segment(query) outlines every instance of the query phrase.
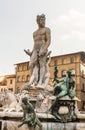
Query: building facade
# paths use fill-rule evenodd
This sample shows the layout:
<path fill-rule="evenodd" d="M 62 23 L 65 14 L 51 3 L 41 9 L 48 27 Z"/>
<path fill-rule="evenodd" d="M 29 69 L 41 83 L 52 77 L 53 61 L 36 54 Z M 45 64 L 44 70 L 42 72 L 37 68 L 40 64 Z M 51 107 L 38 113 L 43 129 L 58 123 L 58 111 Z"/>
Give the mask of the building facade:
<path fill-rule="evenodd" d="M 15 85 L 16 75 L 14 74 L 9 74 L 11 75 L 6 75 L 7 87 L 7 89 L 15 93 Z"/>
<path fill-rule="evenodd" d="M 1 76 L 0 79 L 0 92 L 4 92 L 5 88 L 6 89 L 10 90 L 15 93 L 15 83 L 16 75 L 15 74 L 11 74 L 9 75 Z"/>
<path fill-rule="evenodd" d="M 62 78 L 62 77 L 66 76 L 66 72 L 68 69 L 72 69 L 72 75 L 76 82 L 76 95 L 81 101 L 82 102 L 78 102 L 78 108 L 81 110 L 85 110 L 85 52 L 79 52 L 75 53 L 72 53 L 63 55 L 55 56 L 51 58 L 50 67 L 50 76 L 49 85 L 54 86 L 54 83 L 52 82 L 54 77 L 54 66 L 57 66 L 59 69 L 58 78 Z M 25 63 L 20 63 L 16 64 L 16 91 L 18 88 L 22 88 L 20 87 L 24 84 L 22 83 L 29 82 L 30 76 L 29 66 L 29 62 L 23 62 Z"/>
<path fill-rule="evenodd" d="M 25 63 L 20 63 L 16 64 L 16 90 L 17 92 L 20 88 L 21 90 L 21 86 L 22 87 L 24 83 L 29 82 L 30 76 L 29 66 L 29 62 L 23 62 Z"/>
<path fill-rule="evenodd" d="M 56 56 L 52 57 L 50 65 L 50 71 L 51 75 L 50 80 L 52 81 L 54 75 L 54 71 L 53 70 L 54 66 L 57 66 L 59 69 L 58 78 L 61 78 L 65 76 L 66 75 L 66 71 L 69 69 L 72 69 L 72 75 L 76 82 L 76 95 L 81 101 L 82 102 L 78 102 L 78 108 L 81 110 L 85 110 L 85 97 L 84 99 L 85 95 L 85 52 L 76 52 L 78 53 L 73 53 L 69 54 Z"/>

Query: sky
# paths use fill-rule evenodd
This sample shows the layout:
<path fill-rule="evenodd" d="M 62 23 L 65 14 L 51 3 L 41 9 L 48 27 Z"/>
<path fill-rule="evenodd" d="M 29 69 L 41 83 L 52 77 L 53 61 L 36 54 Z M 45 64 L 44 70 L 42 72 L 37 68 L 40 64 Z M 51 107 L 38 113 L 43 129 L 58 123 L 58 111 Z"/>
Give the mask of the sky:
<path fill-rule="evenodd" d="M 0 0 L 0 76 L 11 74 L 15 74 L 15 64 L 27 61 L 29 60 L 29 57 L 25 54 L 24 49 L 28 49 L 32 50 L 34 44 L 33 37 L 33 32 L 38 29 L 37 28 L 36 17 L 38 14 L 45 14 L 46 16 L 46 26 L 50 28 L 51 30 L 51 44 L 48 50 L 52 50 L 52 56 L 60 55 L 65 54 L 72 53 L 80 51 L 85 51 L 85 0 Z"/>

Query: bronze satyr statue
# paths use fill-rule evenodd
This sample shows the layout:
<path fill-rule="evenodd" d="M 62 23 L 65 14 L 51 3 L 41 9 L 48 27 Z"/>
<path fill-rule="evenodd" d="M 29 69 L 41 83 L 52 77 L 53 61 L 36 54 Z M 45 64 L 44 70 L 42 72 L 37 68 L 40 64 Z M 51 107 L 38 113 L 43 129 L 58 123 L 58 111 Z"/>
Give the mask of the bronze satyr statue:
<path fill-rule="evenodd" d="M 59 98 L 67 95 L 71 98 L 73 98 L 75 95 L 75 87 L 74 89 L 75 85 L 75 81 L 72 77 L 72 71 L 70 68 L 67 72 L 67 77 L 61 78 L 60 80 L 56 80 L 57 84 L 58 83 L 55 87 L 54 90 L 54 94 L 57 92 L 55 92 L 57 88 L 57 90 L 60 89 L 61 90 L 59 94 L 55 96 L 57 97 L 55 98 Z"/>
<path fill-rule="evenodd" d="M 34 127 L 35 128 L 37 124 L 39 126 L 40 130 L 42 130 L 42 124 L 41 123 L 37 117 L 33 107 L 31 103 L 30 104 L 27 97 L 24 97 L 22 100 L 23 116 L 22 121 L 22 123 L 17 126 L 20 127 L 25 124 L 27 124 L 29 128 L 30 127 Z"/>
<path fill-rule="evenodd" d="M 69 108 L 70 118 L 74 118 L 75 117 L 76 119 L 75 112 L 75 101 L 74 103 L 73 98 L 75 97 L 75 81 L 72 77 L 72 71 L 70 68 L 67 72 L 67 77 L 62 78 L 58 80 L 58 79 L 55 78 L 57 77 L 55 73 L 54 77 L 54 81 L 58 82 L 57 83 L 54 88 L 54 94 L 56 97 L 56 98 L 52 105 L 48 111 L 51 110 L 51 113 L 57 118 L 55 119 L 62 120 L 61 115 L 60 116 L 58 112 L 59 108 L 59 105 L 63 106 L 64 105 L 65 107 L 65 103 L 68 108 Z M 68 100 L 69 101 L 63 100 L 61 98 L 66 96 L 66 95 L 70 98 L 71 102 Z M 58 71 L 54 71 L 57 73 L 58 73 Z M 57 69 L 56 67 L 55 69 Z M 71 103 L 72 101 L 73 103 Z"/>

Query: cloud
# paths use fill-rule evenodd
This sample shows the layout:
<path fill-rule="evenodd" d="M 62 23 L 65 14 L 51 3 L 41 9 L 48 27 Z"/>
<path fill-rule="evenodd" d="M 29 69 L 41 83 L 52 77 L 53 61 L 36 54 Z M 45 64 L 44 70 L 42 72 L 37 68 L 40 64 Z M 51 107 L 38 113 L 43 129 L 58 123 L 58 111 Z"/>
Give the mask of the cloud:
<path fill-rule="evenodd" d="M 83 40 L 85 40 L 85 33 L 79 32 L 81 31 L 73 30 L 73 32 L 72 30 L 70 34 L 63 34 L 60 36 L 61 40 L 76 39 Z"/>
<path fill-rule="evenodd" d="M 64 35 L 62 35 L 61 38 L 62 40 L 66 40 L 70 38 L 70 35 L 66 34 Z"/>
<path fill-rule="evenodd" d="M 85 14 L 81 14 L 81 13 L 77 11 L 72 9 L 73 10 L 69 10 L 67 14 L 64 14 L 58 17 L 57 20 L 57 24 L 56 22 L 57 26 L 66 26 L 70 25 L 71 27 L 75 27 L 79 28 L 84 26 L 85 28 Z"/>
<path fill-rule="evenodd" d="M 83 33 L 79 31 L 73 30 L 72 33 L 72 37 L 77 38 L 81 40 L 85 40 L 85 33 Z"/>
<path fill-rule="evenodd" d="M 81 13 L 73 9 L 72 9 L 70 10 L 69 10 L 67 14 L 64 14 L 58 17 L 56 21 L 55 26 L 57 26 L 58 32 L 58 34 L 61 40 L 75 39 L 73 38 L 81 40 L 85 40 L 85 14 L 81 14 Z"/>

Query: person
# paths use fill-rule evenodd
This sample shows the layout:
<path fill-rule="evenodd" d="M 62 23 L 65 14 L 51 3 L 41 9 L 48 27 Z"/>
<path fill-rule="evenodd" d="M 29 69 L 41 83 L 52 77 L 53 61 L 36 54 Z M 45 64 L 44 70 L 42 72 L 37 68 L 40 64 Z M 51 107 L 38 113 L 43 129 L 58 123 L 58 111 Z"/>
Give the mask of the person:
<path fill-rule="evenodd" d="M 44 79 L 45 72 L 45 68 L 47 56 L 48 48 L 50 44 L 51 40 L 51 32 L 49 28 L 47 27 L 45 27 L 45 21 L 46 19 L 44 14 L 40 14 L 42 15 L 37 15 L 37 19 L 38 29 L 33 33 L 34 45 L 32 52 L 32 54 L 30 58 L 29 68 L 30 67 L 35 66 L 36 62 L 37 63 L 38 69 L 37 76 L 38 74 L 37 85 L 42 85 L 44 81 L 43 79 Z"/>
<path fill-rule="evenodd" d="M 25 124 L 29 125 L 27 126 L 32 126 L 36 127 L 36 125 L 38 125 L 40 129 L 41 130 L 42 130 L 42 125 L 38 118 L 37 117 L 33 107 L 31 103 L 30 104 L 27 97 L 23 97 L 25 98 L 22 98 L 22 106 L 24 114 L 23 112 L 23 114 L 22 123 L 18 125 L 18 128 Z"/>

